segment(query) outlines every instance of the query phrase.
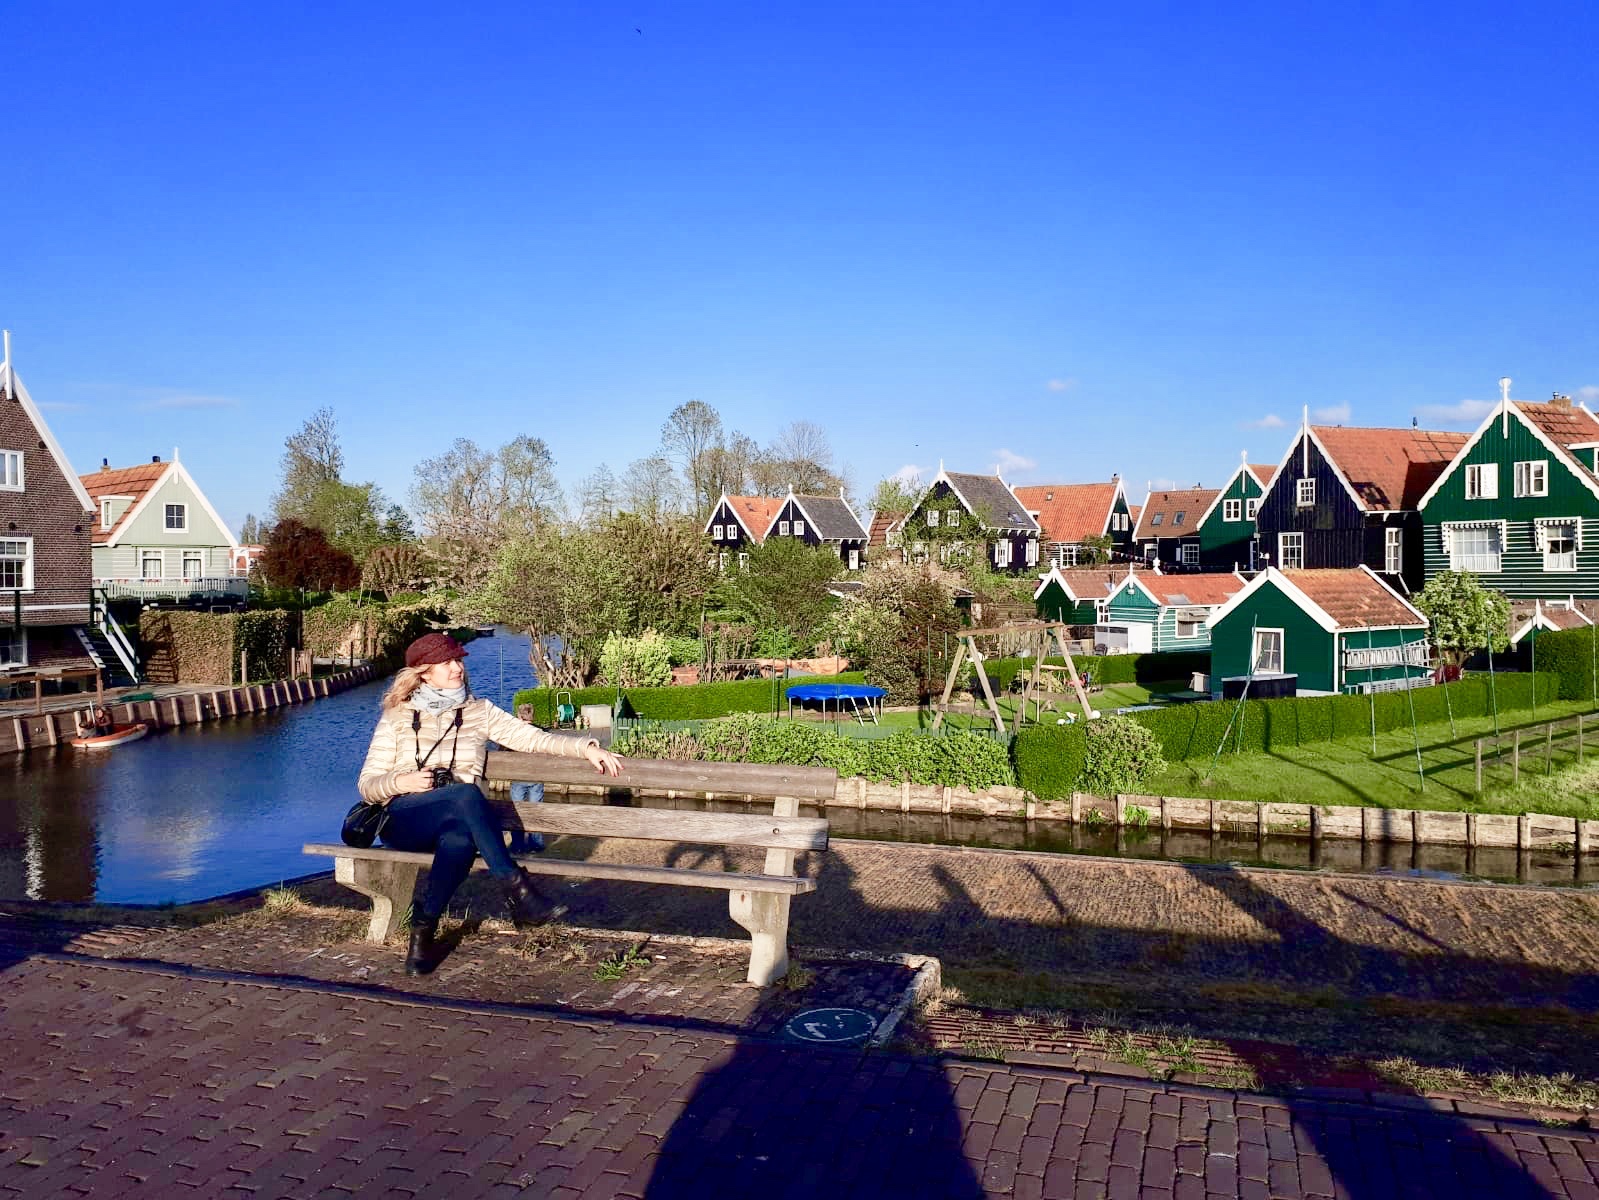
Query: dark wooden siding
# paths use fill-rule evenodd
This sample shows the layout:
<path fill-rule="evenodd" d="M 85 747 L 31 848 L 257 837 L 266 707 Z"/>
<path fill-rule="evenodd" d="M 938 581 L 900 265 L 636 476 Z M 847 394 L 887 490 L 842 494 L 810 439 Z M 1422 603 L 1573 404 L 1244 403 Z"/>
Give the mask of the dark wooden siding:
<path fill-rule="evenodd" d="M 1304 567 L 1309 568 L 1352 568 L 1367 562 L 1379 571 L 1382 567 L 1380 533 L 1378 537 L 1378 557 L 1373 563 L 1368 556 L 1368 534 L 1366 517 L 1313 442 L 1310 447 L 1308 472 L 1304 471 L 1301 446 L 1297 440 L 1287 463 L 1263 498 L 1257 519 L 1261 553 L 1270 565 L 1280 567 L 1279 534 L 1294 531 L 1304 534 Z M 1303 509 L 1296 505 L 1297 480 L 1308 477 L 1316 480 L 1316 503 Z"/>

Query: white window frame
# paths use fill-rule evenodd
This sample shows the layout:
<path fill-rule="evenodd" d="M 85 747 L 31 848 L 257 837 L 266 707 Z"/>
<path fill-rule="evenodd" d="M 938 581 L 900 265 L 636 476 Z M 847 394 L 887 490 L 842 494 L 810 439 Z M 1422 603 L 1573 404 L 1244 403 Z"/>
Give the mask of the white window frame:
<path fill-rule="evenodd" d="M 1172 524 L 1173 528 L 1182 526 L 1184 522 L 1184 518 L 1186 514 L 1186 510 L 1177 510 L 1174 515 Z"/>
<path fill-rule="evenodd" d="M 1497 463 L 1468 464 L 1465 469 L 1465 496 L 1466 500 L 1498 499 Z"/>
<path fill-rule="evenodd" d="M 1260 498 L 1251 498 L 1246 501 L 1245 506 L 1245 519 L 1251 520 L 1255 519 L 1259 510 Z"/>
<path fill-rule="evenodd" d="M 1151 564 L 1155 561 L 1158 547 L 1156 542 L 1152 540 L 1144 543 L 1144 561 Z"/>
<path fill-rule="evenodd" d="M 780 535 L 787 536 L 790 532 L 790 522 L 785 520 L 779 522 L 778 531 Z"/>
<path fill-rule="evenodd" d="M 860 549 L 852 546 L 848 551 L 848 570 L 855 570 L 859 569 L 860 561 Z"/>
<path fill-rule="evenodd" d="M 719 551 L 716 555 L 716 564 L 719 572 L 725 572 L 728 561 L 728 552 L 724 551 Z"/>
<path fill-rule="evenodd" d="M 1283 532 L 1278 535 L 1278 560 L 1277 565 L 1279 570 L 1304 569 L 1304 534 L 1300 532 Z M 1294 546 L 1297 551 L 1297 562 L 1290 567 L 1287 550 L 1290 545 Z"/>
<path fill-rule="evenodd" d="M 1240 499 L 1224 499 L 1223 504 L 1223 521 L 1228 522 L 1237 522 L 1242 520 L 1243 505 Z"/>
<path fill-rule="evenodd" d="M 1301 478 L 1296 481 L 1296 508 L 1314 507 L 1316 500 L 1316 482 L 1314 478 Z"/>
<path fill-rule="evenodd" d="M 747 569 L 749 556 L 747 552 L 740 551 L 737 555 L 737 561 L 739 569 L 743 570 Z"/>
<path fill-rule="evenodd" d="M 1027 566 L 1031 567 L 1037 565 L 1039 547 L 1038 540 L 1029 538 L 1026 544 L 1025 561 Z"/>
<path fill-rule="evenodd" d="M 141 549 L 138 554 L 139 579 L 149 581 L 165 580 L 165 552 L 159 549 Z M 146 572 L 147 561 L 152 558 L 158 559 L 161 564 L 161 572 L 156 575 L 151 575 Z"/>
<path fill-rule="evenodd" d="M 1403 570 L 1403 532 L 1401 528 L 1390 527 L 1385 530 L 1384 559 L 1384 572 L 1390 574 L 1401 574 Z"/>
<path fill-rule="evenodd" d="M 0 656 L 0 667 L 14 668 L 29 666 L 27 626 L 19 628 L 8 627 L 0 630 L 0 647 L 20 646 L 20 657 L 14 660 Z"/>
<path fill-rule="evenodd" d="M 25 456 L 22 450 L 0 449 L 0 491 L 25 491 L 26 486 L 25 471 Z"/>
<path fill-rule="evenodd" d="M 20 591 L 25 594 L 34 592 L 34 550 L 32 537 L 18 537 L 6 536 L 0 538 L 0 545 L 15 545 L 20 544 L 23 548 L 21 553 L 22 569 L 22 588 L 15 588 L 0 586 L 0 590 L 8 593 Z M 15 561 L 17 557 L 15 553 L 9 553 L 4 556 L 7 561 Z"/>
<path fill-rule="evenodd" d="M 1258 627 L 1253 631 L 1249 674 L 1265 673 L 1280 674 L 1284 673 L 1286 658 L 1286 648 L 1285 633 L 1282 628 Z M 1266 655 L 1261 642 L 1266 639 L 1275 639 L 1275 661 L 1261 662 Z"/>
<path fill-rule="evenodd" d="M 1444 523 L 1442 531 L 1451 571 L 1479 574 L 1496 574 L 1501 572 L 1507 537 L 1506 524 L 1502 521 L 1461 524 Z M 1498 552 L 1484 552 L 1473 556 L 1474 561 L 1470 566 L 1464 561 L 1465 555 L 1458 545 L 1461 534 L 1474 534 L 1480 531 L 1498 536 Z"/>
<path fill-rule="evenodd" d="M 1155 512 L 1151 518 L 1151 528 L 1163 525 L 1164 512 Z"/>
<path fill-rule="evenodd" d="M 1007 538 L 1001 538 L 994 543 L 994 560 L 997 567 L 1007 567 L 1011 565 L 1011 541 Z"/>
<path fill-rule="evenodd" d="M 1179 548 L 1179 562 L 1183 565 L 1197 565 L 1199 560 L 1199 547 L 1197 543 L 1191 542 L 1184 542 Z"/>
<path fill-rule="evenodd" d="M 1174 619 L 1175 635 L 1178 639 L 1189 639 L 1201 637 L 1205 631 L 1205 623 L 1203 619 L 1198 620 L 1178 618 Z M 1184 633 L 1185 626 L 1189 631 Z"/>
<path fill-rule="evenodd" d="M 1543 571 L 1547 573 L 1572 573 L 1578 570 L 1578 555 L 1583 547 L 1583 525 L 1579 517 L 1566 518 L 1540 519 L 1534 525 L 1535 540 L 1543 561 Z M 1569 554 L 1556 555 L 1551 549 L 1552 535 L 1556 530 L 1563 531 L 1567 529 L 1571 531 L 1571 549 Z"/>
<path fill-rule="evenodd" d="M 206 574 L 205 563 L 205 555 L 203 551 L 197 551 L 185 550 L 181 556 L 181 573 L 180 578 L 185 581 L 192 582 L 204 579 Z M 197 563 L 197 570 L 195 574 L 189 574 L 189 563 Z"/>
<path fill-rule="evenodd" d="M 714 540 L 723 540 L 724 536 L 724 526 L 721 524 L 713 524 L 712 529 L 712 536 Z"/>
<path fill-rule="evenodd" d="M 793 534 L 797 537 L 802 537 L 805 533 L 805 522 L 802 520 L 795 520 L 792 524 Z"/>
<path fill-rule="evenodd" d="M 187 516 L 188 504 L 179 502 L 164 503 L 163 513 L 164 517 L 164 530 L 171 532 L 187 532 L 189 528 Z M 177 515 L 182 523 L 178 525 L 172 525 L 173 510 L 177 510 Z"/>
<path fill-rule="evenodd" d="M 957 528 L 959 525 L 959 511 L 953 509 L 945 511 L 944 518 L 944 525 L 948 528 Z"/>
<path fill-rule="evenodd" d="M 935 528 L 939 527 L 941 514 L 939 509 L 929 509 L 926 514 L 926 524 L 928 528 Z"/>
<path fill-rule="evenodd" d="M 1540 497 L 1548 495 L 1548 459 L 1519 461 L 1514 464 L 1513 473 L 1513 495 L 1518 498 L 1525 497 Z"/>

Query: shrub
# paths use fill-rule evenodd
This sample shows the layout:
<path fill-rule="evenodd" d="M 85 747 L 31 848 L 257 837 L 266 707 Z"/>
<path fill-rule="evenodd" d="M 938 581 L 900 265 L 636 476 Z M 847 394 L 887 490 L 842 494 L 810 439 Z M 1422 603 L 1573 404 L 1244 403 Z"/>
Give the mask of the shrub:
<path fill-rule="evenodd" d="M 1042 800 L 1066 799 L 1077 788 L 1086 758 L 1086 734 L 1081 724 L 1028 726 L 1018 734 L 1013 744 L 1016 777 L 1020 785 Z"/>
<path fill-rule="evenodd" d="M 1159 741 L 1149 729 L 1129 718 L 1112 716 L 1088 723 L 1086 731 L 1086 758 L 1081 780 L 1081 789 L 1105 796 L 1137 788 L 1165 771 L 1168 765 L 1161 754 Z"/>
<path fill-rule="evenodd" d="M 1589 699 L 1595 695 L 1594 669 L 1594 644 L 1595 630 L 1590 627 L 1570 630 L 1538 633 L 1535 639 L 1536 664 L 1540 673 L 1547 672 L 1555 674 L 1559 681 L 1559 695 L 1561 699 Z"/>
<path fill-rule="evenodd" d="M 602 681 L 612 685 L 624 687 L 661 686 L 668 684 L 671 678 L 670 649 L 666 640 L 652 629 L 636 637 L 613 631 L 605 639 L 599 658 Z"/>
<path fill-rule="evenodd" d="M 632 715 L 659 720 L 710 719 L 741 712 L 774 712 L 786 709 L 784 687 L 802 680 L 753 679 L 740 681 L 671 687 L 641 687 L 624 689 L 625 706 Z M 518 691 L 512 705 L 518 710 L 529 704 L 534 723 L 546 725 L 552 724 L 556 689 L 535 688 Z M 617 699 L 617 689 L 609 685 L 570 690 L 574 704 L 610 704 Z M 833 676 L 804 677 L 803 683 L 862 683 L 863 675 L 857 671 Z"/>
<path fill-rule="evenodd" d="M 701 664 L 704 655 L 703 644 L 699 638 L 690 636 L 667 636 L 666 641 L 672 667 Z"/>

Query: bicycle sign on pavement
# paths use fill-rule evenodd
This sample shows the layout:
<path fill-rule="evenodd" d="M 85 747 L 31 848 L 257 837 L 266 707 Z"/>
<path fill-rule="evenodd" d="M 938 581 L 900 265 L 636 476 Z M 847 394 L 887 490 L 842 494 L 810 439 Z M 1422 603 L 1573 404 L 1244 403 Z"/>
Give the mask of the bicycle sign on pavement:
<path fill-rule="evenodd" d="M 876 1029 L 877 1019 L 862 1010 L 847 1008 L 819 1008 L 804 1011 L 791 1018 L 784 1027 L 785 1034 L 798 1041 L 821 1044 L 847 1044 L 864 1040 Z"/>

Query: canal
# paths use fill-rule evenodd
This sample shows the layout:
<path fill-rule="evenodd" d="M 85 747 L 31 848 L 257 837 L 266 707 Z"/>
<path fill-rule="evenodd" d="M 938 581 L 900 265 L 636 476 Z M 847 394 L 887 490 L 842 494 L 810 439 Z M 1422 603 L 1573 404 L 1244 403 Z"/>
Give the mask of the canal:
<path fill-rule="evenodd" d="M 169 730 L 110 752 L 94 754 L 65 748 L 0 758 L 0 898 L 154 904 L 183 903 L 305 875 L 324 864 L 299 853 L 304 841 L 336 841 L 339 819 L 355 797 L 354 784 L 385 684 L 379 681 L 327 699 L 236 719 Z M 1599 866 L 1560 854 L 1310 840 L 1182 831 L 1093 829 L 1056 823 L 834 809 L 828 812 L 834 836 L 1202 862 L 1219 861 L 1294 868 L 1480 878 L 1564 885 L 1599 882 Z M 526 638 L 503 633 L 471 643 L 468 663 L 475 692 L 508 709 L 515 690 L 533 685 Z"/>

